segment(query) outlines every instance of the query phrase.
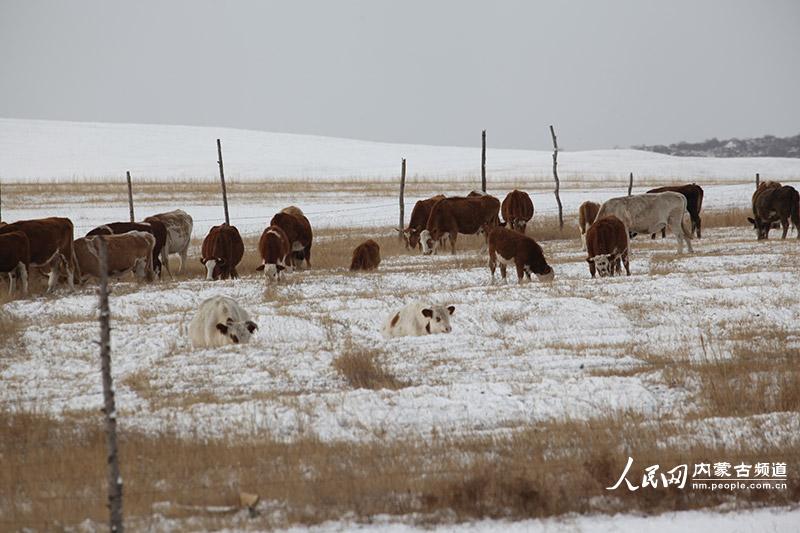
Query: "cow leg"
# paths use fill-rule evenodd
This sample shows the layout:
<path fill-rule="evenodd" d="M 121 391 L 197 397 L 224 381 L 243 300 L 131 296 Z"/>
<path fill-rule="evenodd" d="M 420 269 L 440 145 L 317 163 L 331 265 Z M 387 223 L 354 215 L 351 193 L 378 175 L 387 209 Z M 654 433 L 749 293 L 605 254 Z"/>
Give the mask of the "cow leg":
<path fill-rule="evenodd" d="M 8 274 L 9 280 L 9 284 L 8 293 L 10 297 L 13 297 L 16 287 L 16 274 L 15 269 L 12 269 Z"/>
<path fill-rule="evenodd" d="M 451 249 L 451 254 L 455 255 L 456 251 L 456 246 L 457 232 L 453 233 L 451 232 L 449 237 L 450 241 Z"/>
<path fill-rule="evenodd" d="M 74 291 L 75 288 L 74 283 L 74 274 L 73 263 L 63 256 L 61 256 L 62 265 L 64 266 L 67 282 L 70 290 Z"/>
<path fill-rule="evenodd" d="M 18 265 L 17 269 L 22 285 L 22 291 L 23 295 L 27 296 L 28 292 L 28 276 L 27 269 L 24 263 L 20 262 Z"/>
<path fill-rule="evenodd" d="M 525 273 L 524 266 L 521 260 L 516 258 L 515 259 L 515 265 L 518 277 L 518 284 L 522 284 L 525 277 Z"/>
<path fill-rule="evenodd" d="M 497 264 L 496 253 L 495 255 L 494 250 L 490 249 L 489 254 L 488 264 L 492 277 L 492 281 L 494 281 Z"/>
<path fill-rule="evenodd" d="M 669 223 L 677 242 L 677 253 L 682 255 L 683 249 L 684 237 L 681 226 L 681 221 L 679 217 L 670 217 Z M 691 245 L 689 244 L 691 253 Z"/>
<path fill-rule="evenodd" d="M 627 251 L 622 255 L 622 260 L 626 273 L 627 276 L 630 276 L 629 260 Z"/>
<path fill-rule="evenodd" d="M 782 239 L 785 239 L 788 233 L 790 225 L 789 222 L 788 218 L 786 219 L 782 219 L 781 221 L 782 231 L 783 231 L 782 235 Z"/>
<path fill-rule="evenodd" d="M 304 253 L 305 266 L 310 269 L 311 246 L 309 244 L 309 246 L 305 248 Z"/>
<path fill-rule="evenodd" d="M 160 256 L 162 264 L 168 273 L 171 280 L 174 280 L 174 277 L 170 269 L 169 262 L 169 256 L 166 245 L 162 248 Z"/>
<path fill-rule="evenodd" d="M 59 271 L 60 267 L 60 259 L 59 254 L 55 254 L 51 259 L 49 266 L 50 266 L 50 272 L 48 276 L 48 287 L 46 291 L 48 293 L 52 293 L 55 289 L 58 282 Z"/>
<path fill-rule="evenodd" d="M 505 263 L 501 261 L 499 265 L 500 269 L 501 276 L 503 280 L 506 280 L 507 268 L 507 267 Z"/>

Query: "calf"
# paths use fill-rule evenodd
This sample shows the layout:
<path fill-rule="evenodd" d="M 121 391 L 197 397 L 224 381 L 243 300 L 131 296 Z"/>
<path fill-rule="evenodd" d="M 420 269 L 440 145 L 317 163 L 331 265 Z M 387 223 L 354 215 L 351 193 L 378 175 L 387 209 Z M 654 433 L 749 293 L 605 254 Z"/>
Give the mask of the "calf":
<path fill-rule="evenodd" d="M 442 238 L 449 237 L 452 252 L 454 255 L 457 235 L 483 233 L 488 236 L 489 231 L 499 224 L 500 201 L 495 197 L 487 195 L 468 197 L 453 197 L 443 199 L 433 205 L 425 228 L 420 235 L 423 253 L 427 255 L 435 252 Z"/>
<path fill-rule="evenodd" d="M 515 189 L 508 194 L 503 201 L 501 207 L 501 213 L 504 221 L 509 229 L 514 229 L 524 234 L 526 229 L 527 224 L 532 218 L 534 214 L 534 206 L 530 197 L 526 192 Z"/>
<path fill-rule="evenodd" d="M 589 227 L 594 221 L 600 208 L 600 204 L 590 201 L 584 201 L 579 208 L 579 227 L 581 235 L 582 246 L 582 250 L 586 250 L 586 233 Z"/>
<path fill-rule="evenodd" d="M 133 231 L 138 231 L 152 234 L 155 240 L 155 245 L 153 249 L 153 258 L 152 263 L 154 272 L 161 279 L 162 264 L 160 258 L 167 239 L 167 230 L 164 224 L 156 219 L 149 222 L 115 222 L 96 227 L 85 235 L 87 236 L 121 234 Z"/>
<path fill-rule="evenodd" d="M 609 199 L 602 205 L 597 215 L 597 220 L 612 215 L 620 219 L 625 225 L 629 233 L 653 234 L 669 226 L 677 241 L 677 253 L 682 255 L 684 242 L 688 245 L 688 252 L 692 253 L 691 234 L 683 223 L 683 217 L 686 213 L 687 200 L 685 196 L 676 192 L 669 192 L 640 194 Z"/>
<path fill-rule="evenodd" d="M 589 229 L 586 236 L 587 250 L 587 260 L 592 278 L 594 278 L 596 272 L 601 277 L 612 276 L 616 273 L 621 275 L 620 258 L 624 265 L 627 275 L 630 276 L 629 262 L 628 257 L 629 239 L 628 232 L 623 222 L 614 215 L 595 220 Z"/>
<path fill-rule="evenodd" d="M 28 291 L 28 272 L 31 261 L 31 256 L 30 243 L 26 234 L 20 231 L 13 231 L 4 234 L 0 234 L 0 273 L 7 273 L 9 276 L 9 295 L 13 296 L 15 289 L 16 279 L 19 278 L 21 282 L 21 287 L 23 295 L 27 295 Z"/>
<path fill-rule="evenodd" d="M 389 316 L 383 328 L 383 334 L 386 338 L 405 336 L 419 336 L 427 334 L 446 333 L 451 332 L 450 317 L 455 310 L 454 306 L 435 305 L 424 301 L 415 301 L 407 305 L 397 312 Z"/>
<path fill-rule="evenodd" d="M 207 269 L 207 280 L 234 279 L 239 277 L 236 267 L 242 259 L 244 252 L 244 245 L 241 237 L 236 227 L 225 224 L 212 227 L 202 243 L 201 252 L 201 262 Z"/>
<path fill-rule="evenodd" d="M 190 341 L 194 347 L 218 347 L 230 344 L 248 343 L 257 326 L 250 318 L 247 312 L 241 308 L 234 299 L 220 295 L 209 298 L 202 302 L 196 314 L 191 321 L 189 327 Z"/>
<path fill-rule="evenodd" d="M 375 270 L 379 265 L 381 260 L 380 255 L 380 247 L 378 243 L 371 239 L 369 239 L 356 247 L 353 252 L 350 268 L 351 271 L 366 270 Z"/>
<path fill-rule="evenodd" d="M 306 267 L 310 267 L 311 248 L 313 239 L 313 232 L 310 223 L 300 210 L 294 207 L 289 207 L 276 214 L 270 222 L 270 226 L 279 226 L 286 234 L 290 243 L 292 255 L 292 265 L 299 268 L 304 261 Z"/>
<path fill-rule="evenodd" d="M 432 207 L 439 201 L 446 197 L 443 195 L 437 195 L 424 200 L 420 200 L 416 202 L 411 214 L 408 227 L 403 232 L 405 239 L 406 248 L 417 248 L 420 243 L 420 233 L 425 229 Z"/>
<path fill-rule="evenodd" d="M 152 215 L 144 219 L 144 222 L 154 223 L 154 222 L 163 224 L 166 233 L 165 244 L 161 250 L 160 255 L 160 259 L 172 279 L 173 278 L 169 265 L 169 254 L 178 254 L 180 258 L 179 273 L 183 270 L 187 260 L 188 249 L 190 244 L 193 225 L 193 220 L 191 216 L 183 210 L 178 209 L 169 212 Z"/>
<path fill-rule="evenodd" d="M 106 274 L 110 277 L 120 277 L 132 271 L 139 280 L 153 281 L 155 277 L 153 266 L 153 252 L 155 245 L 155 238 L 151 233 L 142 231 L 132 231 L 120 234 L 97 235 L 75 239 L 74 246 L 77 260 L 80 267 L 81 275 L 80 282 L 84 283 L 90 277 L 99 278 L 101 274 L 99 252 L 99 242 L 102 238 L 107 244 L 107 270 Z"/>
<path fill-rule="evenodd" d="M 279 226 L 270 226 L 265 229 L 260 238 L 258 246 L 262 260 L 262 264 L 256 270 L 264 272 L 266 281 L 278 281 L 282 278 L 282 273 L 288 266 L 290 269 L 291 257 L 291 250 L 289 240 L 285 232 Z"/>
<path fill-rule="evenodd" d="M 685 196 L 687 201 L 687 211 L 690 217 L 692 223 L 691 228 L 691 235 L 696 234 L 697 238 L 701 238 L 701 222 L 700 213 L 702 209 L 702 205 L 704 192 L 702 188 L 694 183 L 683 185 L 662 187 L 649 190 L 648 193 L 657 193 L 670 191 L 679 193 Z M 662 238 L 666 237 L 666 227 L 662 231 Z M 655 238 L 655 233 L 650 237 Z"/>
<path fill-rule="evenodd" d="M 67 218 L 60 218 L 53 217 L 49 218 L 18 221 L 0 226 L 0 234 L 6 234 L 17 231 L 24 233 L 28 238 L 30 253 L 30 267 L 43 268 L 50 268 L 47 292 L 51 292 L 55 289 L 61 273 L 65 276 L 70 289 L 74 289 L 73 276 L 79 276 L 79 271 L 75 257 L 73 245 L 74 229 L 72 222 Z"/>
<path fill-rule="evenodd" d="M 503 227 L 499 227 L 492 230 L 489 235 L 489 266 L 493 280 L 498 262 L 502 278 L 506 280 L 506 273 L 507 265 L 514 264 L 518 275 L 518 280 L 521 284 L 524 278 L 531 279 L 531 273 L 535 273 L 540 281 L 547 282 L 554 280 L 554 271 L 546 262 L 541 247 L 531 238 Z"/>
<path fill-rule="evenodd" d="M 790 219 L 798 234 L 796 238 L 800 239 L 800 196 L 795 188 L 788 186 L 783 186 L 777 182 L 768 181 L 761 183 L 753 195 L 752 200 L 753 217 L 746 218 L 754 227 L 758 240 L 768 239 L 769 232 L 775 222 L 780 221 L 783 231 L 781 239 L 785 239 L 788 233 Z"/>

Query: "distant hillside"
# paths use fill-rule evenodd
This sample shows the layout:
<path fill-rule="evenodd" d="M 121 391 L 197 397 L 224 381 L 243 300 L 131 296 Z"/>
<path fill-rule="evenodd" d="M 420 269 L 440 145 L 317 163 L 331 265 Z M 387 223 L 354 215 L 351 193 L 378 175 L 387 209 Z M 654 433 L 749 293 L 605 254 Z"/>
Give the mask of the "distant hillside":
<path fill-rule="evenodd" d="M 758 138 L 748 139 L 740 139 L 734 138 L 726 140 L 721 140 L 714 138 L 701 142 L 695 143 L 681 142 L 669 145 L 635 146 L 635 149 L 650 151 L 663 154 L 678 156 L 713 157 L 781 157 L 800 158 L 800 135 L 781 138 L 770 135 Z"/>

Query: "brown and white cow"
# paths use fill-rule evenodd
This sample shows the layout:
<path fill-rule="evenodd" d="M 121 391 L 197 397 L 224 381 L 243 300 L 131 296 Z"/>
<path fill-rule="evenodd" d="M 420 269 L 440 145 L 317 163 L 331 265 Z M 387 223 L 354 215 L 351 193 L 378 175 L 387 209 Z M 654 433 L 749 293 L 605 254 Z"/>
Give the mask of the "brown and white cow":
<path fill-rule="evenodd" d="M 12 231 L 0 235 L 0 273 L 8 274 L 9 278 L 9 295 L 13 295 L 15 291 L 15 285 L 18 277 L 21 282 L 21 287 L 23 295 L 27 295 L 28 291 L 28 273 L 31 260 L 30 242 L 26 234 L 20 231 Z"/>
<path fill-rule="evenodd" d="M 169 266 L 169 254 L 178 254 L 180 258 L 180 264 L 177 272 L 180 273 L 186 264 L 193 226 L 193 220 L 191 216 L 183 210 L 178 209 L 172 211 L 153 215 L 145 218 L 143 222 L 150 223 L 160 223 L 164 226 L 166 233 L 165 243 L 160 252 L 160 260 L 172 279 L 173 276 Z"/>
<path fill-rule="evenodd" d="M 376 241 L 369 239 L 356 247 L 353 252 L 351 261 L 350 270 L 355 271 L 363 270 L 367 271 L 376 269 L 379 265 L 381 260 L 380 255 L 380 246 Z"/>
<path fill-rule="evenodd" d="M 290 206 L 275 215 L 270 222 L 270 226 L 279 226 L 286 234 L 290 242 L 292 257 L 292 265 L 299 268 L 304 261 L 306 267 L 310 267 L 311 248 L 313 239 L 313 232 L 309 221 L 299 209 L 293 206 Z"/>
<path fill-rule="evenodd" d="M 420 234 L 425 228 L 433 205 L 446 197 L 440 194 L 426 199 L 417 201 L 411 213 L 409 224 L 403 232 L 406 248 L 417 248 L 420 243 Z"/>
<path fill-rule="evenodd" d="M 121 234 L 133 231 L 139 231 L 152 234 L 155 240 L 155 245 L 153 251 L 153 268 L 157 276 L 161 279 L 162 264 L 160 258 L 167 239 L 167 230 L 165 225 L 159 220 L 153 220 L 149 222 L 115 222 L 109 223 L 96 227 L 85 235 L 88 236 Z"/>
<path fill-rule="evenodd" d="M 506 273 L 507 265 L 512 264 L 516 267 L 519 284 L 524 278 L 531 279 L 531 273 L 535 274 L 540 281 L 547 282 L 554 280 L 554 272 L 545 259 L 541 247 L 531 238 L 509 229 L 501 227 L 496 227 L 489 234 L 489 266 L 493 280 L 498 263 L 502 278 L 506 280 Z"/>
<path fill-rule="evenodd" d="M 691 220 L 691 231 L 692 235 L 696 234 L 697 238 L 701 238 L 701 222 L 700 213 L 702 209 L 702 205 L 704 192 L 702 188 L 694 183 L 691 184 L 661 187 L 649 190 L 648 193 L 657 193 L 670 191 L 682 194 L 686 197 L 687 203 L 687 211 Z M 662 238 L 666 238 L 666 227 L 662 231 Z M 655 238 L 655 234 L 652 234 L 651 238 Z"/>
<path fill-rule="evenodd" d="M 425 228 L 420 235 L 420 240 L 423 254 L 428 255 L 437 251 L 441 238 L 448 237 L 450 242 L 451 252 L 455 253 L 456 238 L 458 234 L 475 234 L 482 233 L 488 236 L 489 231 L 499 225 L 500 200 L 490 195 L 481 196 L 445 198 L 434 204 Z"/>
<path fill-rule="evenodd" d="M 244 254 L 244 245 L 238 229 L 234 226 L 223 223 L 210 229 L 202 244 L 201 251 L 201 262 L 207 269 L 206 280 L 235 279 L 239 277 L 236 267 L 240 262 Z"/>
<path fill-rule="evenodd" d="M 594 221 L 600 208 L 600 204 L 590 201 L 584 201 L 579 208 L 579 223 L 578 223 L 581 235 L 582 250 L 586 250 L 586 233 L 589 227 Z"/>
<path fill-rule="evenodd" d="M 135 230 L 120 234 L 102 234 L 75 239 L 74 247 L 81 274 L 80 282 L 83 283 L 91 277 L 97 278 L 101 276 L 99 249 L 99 243 L 101 239 L 105 241 L 107 248 L 107 276 L 115 278 L 121 277 L 130 272 L 139 280 L 153 281 L 155 277 L 153 266 L 153 250 L 155 246 L 155 237 L 149 232 Z"/>
<path fill-rule="evenodd" d="M 55 288 L 61 274 L 65 277 L 70 288 L 74 288 L 73 277 L 80 274 L 75 257 L 73 245 L 74 228 L 72 222 L 67 218 L 52 217 L 48 218 L 19 221 L 0 227 L 0 234 L 5 234 L 17 231 L 24 233 L 28 238 L 30 249 L 30 266 L 40 268 L 50 268 L 47 292 L 52 292 Z"/>
<path fill-rule="evenodd" d="M 786 238 L 789 228 L 790 219 L 798 234 L 796 238 L 800 239 L 800 196 L 795 188 L 790 186 L 782 186 L 779 182 L 769 181 L 760 184 L 752 197 L 752 203 L 753 217 L 746 218 L 754 227 L 758 240 L 768 239 L 768 235 L 770 230 L 776 222 L 780 221 L 783 230 L 782 239 Z"/>
<path fill-rule="evenodd" d="M 504 222 L 509 229 L 516 230 L 524 234 L 526 229 L 527 224 L 532 218 L 534 214 L 534 205 L 528 193 L 515 189 L 508 193 L 501 205 L 501 212 Z"/>
<path fill-rule="evenodd" d="M 265 229 L 260 238 L 258 246 L 262 260 L 262 264 L 255 270 L 264 272 L 266 281 L 279 281 L 282 277 L 282 272 L 288 268 L 291 269 L 291 248 L 289 240 L 285 232 L 278 226 L 270 226 Z"/>
<path fill-rule="evenodd" d="M 592 278 L 594 278 L 596 273 L 601 277 L 612 276 L 616 274 L 621 275 L 620 259 L 625 268 L 626 274 L 630 276 L 629 260 L 628 256 L 629 246 L 629 236 L 625 224 L 618 218 L 612 215 L 594 221 L 586 234 L 587 252 L 587 260 Z"/>

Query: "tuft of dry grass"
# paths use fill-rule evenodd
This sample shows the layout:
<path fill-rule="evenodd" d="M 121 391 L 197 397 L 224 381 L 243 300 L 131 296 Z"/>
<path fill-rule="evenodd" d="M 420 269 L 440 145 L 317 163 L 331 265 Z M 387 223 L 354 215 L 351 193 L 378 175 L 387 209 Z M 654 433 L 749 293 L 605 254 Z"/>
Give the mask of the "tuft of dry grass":
<path fill-rule="evenodd" d="M 394 390 L 407 387 L 408 383 L 398 379 L 384 367 L 381 359 L 383 354 L 378 350 L 355 346 L 349 339 L 341 351 L 332 362 L 332 366 L 347 382 L 351 387 L 375 390 L 385 389 Z"/>

